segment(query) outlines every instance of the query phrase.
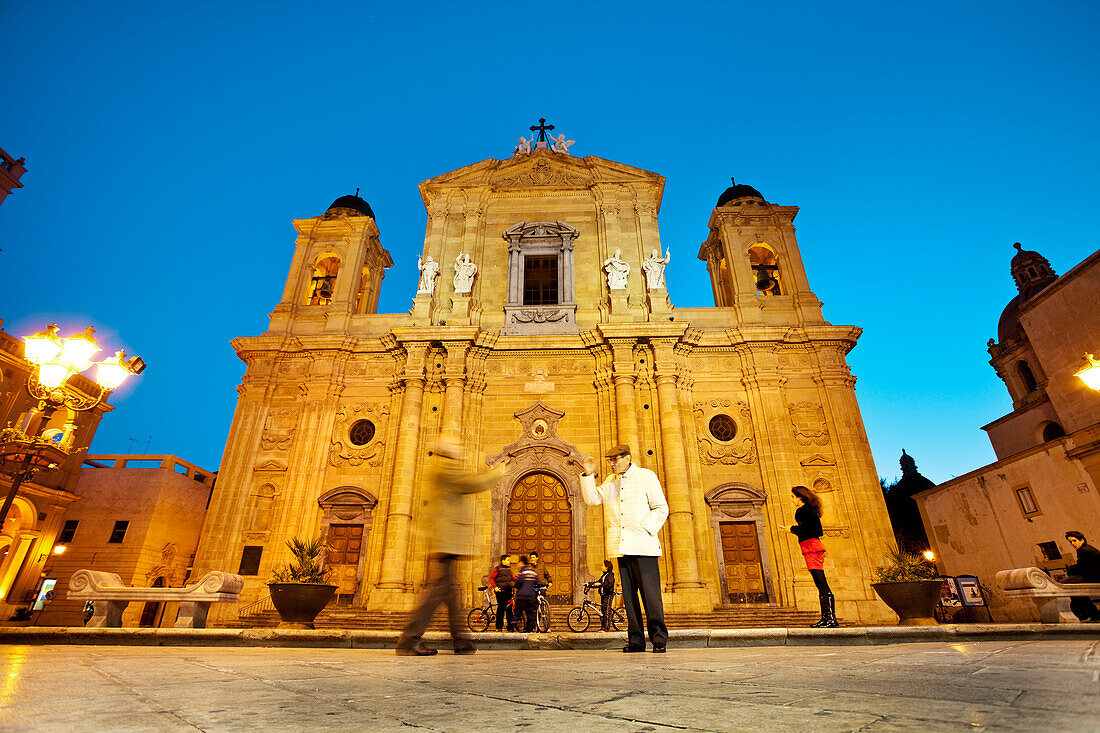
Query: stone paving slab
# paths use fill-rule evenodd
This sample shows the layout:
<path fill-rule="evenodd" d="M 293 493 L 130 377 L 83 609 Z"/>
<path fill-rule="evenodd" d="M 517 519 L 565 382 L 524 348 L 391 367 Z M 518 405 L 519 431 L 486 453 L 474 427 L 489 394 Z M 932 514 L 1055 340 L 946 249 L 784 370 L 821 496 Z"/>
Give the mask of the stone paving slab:
<path fill-rule="evenodd" d="M 603 650 L 482 650 L 472 656 L 397 657 L 390 649 L 270 647 L 38 644 L 0 646 L 0 730 L 9 731 L 345 731 L 499 731 L 503 730 L 696 731 L 1027 731 L 1100 731 L 1100 639 L 1058 638 L 961 640 L 882 643 L 670 648 L 668 655 L 627 654 Z"/>
<path fill-rule="evenodd" d="M 791 628 L 757 629 L 676 629 L 669 632 L 669 648 L 769 646 L 862 645 L 983 640 L 1100 639 L 1100 624 L 1050 624 L 1028 623 L 1024 624 L 973 624 L 926 627 L 847 627 L 835 629 Z M 385 649 L 395 646 L 398 632 L 326 629 L 312 630 L 280 629 L 200 629 L 152 628 L 92 629 L 81 627 L 0 627 L 0 644 L 54 644 L 152 646 L 261 646 L 331 648 Z M 599 650 L 619 650 L 626 642 L 626 632 L 555 633 L 535 634 L 489 632 L 471 635 L 478 647 L 485 650 Z M 449 635 L 441 632 L 429 632 L 424 638 L 450 649 Z"/>

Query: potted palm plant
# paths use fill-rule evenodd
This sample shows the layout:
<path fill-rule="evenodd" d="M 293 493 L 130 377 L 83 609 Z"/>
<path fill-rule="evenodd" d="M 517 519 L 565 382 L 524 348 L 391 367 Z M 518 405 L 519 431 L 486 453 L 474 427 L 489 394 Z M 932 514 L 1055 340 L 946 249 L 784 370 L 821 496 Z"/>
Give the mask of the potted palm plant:
<path fill-rule="evenodd" d="M 332 570 L 324 567 L 323 562 L 328 546 L 322 535 L 308 540 L 296 535 L 285 543 L 292 553 L 292 560 L 276 568 L 268 585 L 272 602 L 281 619 L 280 628 L 313 629 L 316 616 L 328 605 L 338 586 L 328 583 Z"/>
<path fill-rule="evenodd" d="M 902 549 L 895 544 L 889 547 L 884 556 L 885 564 L 876 568 L 875 573 L 880 581 L 871 586 L 879 596 L 899 617 L 901 626 L 919 626 L 934 625 L 938 623 L 934 617 L 934 610 L 939 600 L 943 583 L 937 577 L 938 573 L 934 565 L 919 556 Z"/>

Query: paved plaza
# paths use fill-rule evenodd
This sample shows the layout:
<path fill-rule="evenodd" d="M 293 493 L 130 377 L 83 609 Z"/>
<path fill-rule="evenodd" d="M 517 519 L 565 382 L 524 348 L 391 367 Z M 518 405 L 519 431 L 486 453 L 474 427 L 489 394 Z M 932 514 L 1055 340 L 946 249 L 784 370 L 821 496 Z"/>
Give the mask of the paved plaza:
<path fill-rule="evenodd" d="M 482 651 L 473 656 L 397 657 L 389 650 L 365 649 L 0 645 L 0 730 L 186 731 L 411 730 L 449 731 L 544 730 L 671 731 L 955 731 L 959 730 L 1100 731 L 1100 640 L 995 641 L 906 643 L 871 646 L 803 646 L 674 649 L 665 655 L 594 651 Z"/>

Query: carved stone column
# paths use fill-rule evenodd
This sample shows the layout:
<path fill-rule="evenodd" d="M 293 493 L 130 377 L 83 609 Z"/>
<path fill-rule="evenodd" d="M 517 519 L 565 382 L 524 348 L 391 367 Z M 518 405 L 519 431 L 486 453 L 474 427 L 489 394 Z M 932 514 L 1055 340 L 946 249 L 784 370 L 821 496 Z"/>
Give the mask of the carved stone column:
<path fill-rule="evenodd" d="M 680 415 L 675 375 L 663 370 L 655 376 L 660 420 L 659 428 L 664 464 L 664 475 L 670 510 L 669 516 L 673 566 L 673 585 L 675 589 L 701 587 L 693 528 L 693 514 L 690 502 L 686 455 L 682 439 L 683 433 Z"/>
<path fill-rule="evenodd" d="M 409 345 L 409 356 L 406 374 L 403 378 L 405 389 L 399 421 L 395 461 L 385 533 L 384 552 L 379 582 L 379 588 L 404 590 L 406 586 L 405 571 L 410 538 L 414 484 L 419 446 L 420 421 L 425 387 L 423 372 L 423 362 L 427 344 Z"/>
<path fill-rule="evenodd" d="M 636 340 L 629 339 L 610 339 L 613 352 L 613 369 L 612 380 L 615 388 L 618 442 L 629 445 L 636 453 L 640 448 L 636 410 L 635 386 L 635 377 L 633 371 L 633 350 Z"/>

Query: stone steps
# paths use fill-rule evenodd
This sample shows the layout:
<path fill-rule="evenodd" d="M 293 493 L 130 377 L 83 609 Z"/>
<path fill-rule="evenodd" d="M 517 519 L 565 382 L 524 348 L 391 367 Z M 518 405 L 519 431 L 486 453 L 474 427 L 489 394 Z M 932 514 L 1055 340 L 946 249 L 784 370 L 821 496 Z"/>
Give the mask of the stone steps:
<path fill-rule="evenodd" d="M 666 625 L 671 629 L 695 629 L 699 628 L 720 629 L 753 628 L 806 627 L 817 621 L 820 615 L 816 612 L 782 608 L 730 608 L 710 612 L 666 613 Z M 408 612 L 384 612 L 337 606 L 330 606 L 319 615 L 315 623 L 317 629 L 364 629 L 386 631 L 398 631 L 404 628 L 409 618 Z M 227 628 L 272 628 L 278 625 L 279 619 L 275 611 L 269 610 L 220 625 Z M 554 607 L 551 617 L 551 631 L 566 631 L 565 614 L 568 609 Z M 447 631 L 446 611 L 442 608 L 435 616 L 429 627 L 430 631 Z"/>

